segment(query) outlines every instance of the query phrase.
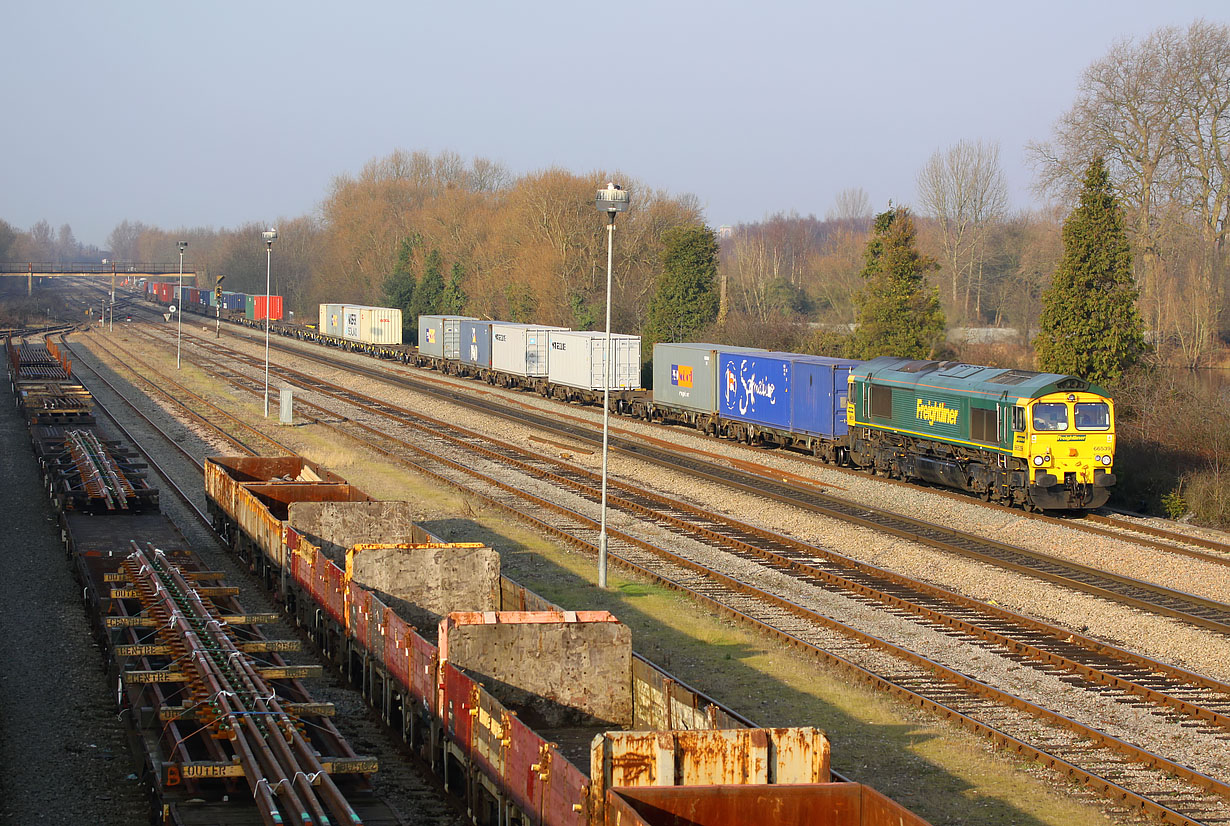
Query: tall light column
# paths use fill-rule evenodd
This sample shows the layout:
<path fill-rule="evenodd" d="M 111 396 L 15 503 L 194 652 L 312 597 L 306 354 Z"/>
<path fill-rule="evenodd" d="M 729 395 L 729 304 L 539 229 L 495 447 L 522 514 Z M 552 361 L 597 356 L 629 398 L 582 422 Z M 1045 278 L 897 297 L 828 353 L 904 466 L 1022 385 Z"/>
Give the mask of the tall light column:
<path fill-rule="evenodd" d="M 177 330 L 177 370 L 181 368 L 181 360 L 182 321 L 183 307 L 182 280 L 183 276 L 183 262 L 184 250 L 188 245 L 188 241 L 178 241 L 179 257 L 179 276 L 176 300 Z"/>
<path fill-rule="evenodd" d="M 264 415 L 267 419 L 269 413 L 269 333 L 271 260 L 271 253 L 272 243 L 278 238 L 276 228 L 271 228 L 262 232 L 262 236 L 267 246 L 267 272 L 265 318 L 265 378 L 264 401 Z"/>
<path fill-rule="evenodd" d="M 612 269 L 613 257 L 613 237 L 616 215 L 629 207 L 629 193 L 610 181 L 606 189 L 598 191 L 595 204 L 598 210 L 608 215 L 608 250 L 606 304 L 605 375 L 604 386 L 601 494 L 601 521 L 599 541 L 598 586 L 605 589 L 607 584 L 607 548 L 608 544 L 607 527 L 608 450 L 609 446 L 609 400 L 614 360 L 612 351 L 611 324 Z"/>

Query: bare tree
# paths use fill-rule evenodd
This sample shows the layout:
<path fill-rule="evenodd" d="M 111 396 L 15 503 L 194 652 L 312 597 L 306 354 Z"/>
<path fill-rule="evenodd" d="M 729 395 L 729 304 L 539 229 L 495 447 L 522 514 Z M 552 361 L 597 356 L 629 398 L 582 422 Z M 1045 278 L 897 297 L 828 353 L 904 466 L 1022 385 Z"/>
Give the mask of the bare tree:
<path fill-rule="evenodd" d="M 1226 288 L 1225 242 L 1230 209 L 1230 26 L 1197 21 L 1186 29 L 1162 27 L 1140 42 L 1118 42 L 1106 57 L 1090 66 L 1082 79 L 1075 105 L 1056 124 L 1053 141 L 1029 146 L 1039 171 L 1038 189 L 1067 197 L 1092 157 L 1103 156 L 1127 215 L 1129 232 L 1138 264 L 1142 317 L 1163 351 L 1173 342 L 1186 363 L 1200 363 L 1216 339 Z"/>
<path fill-rule="evenodd" d="M 132 221 L 124 220 L 114 228 L 108 237 L 106 242 L 112 255 L 113 260 L 122 261 L 136 261 L 138 244 L 141 235 L 151 228 L 138 221 Z"/>
<path fill-rule="evenodd" d="M 952 308 L 960 311 L 965 320 L 976 321 L 981 317 L 982 308 L 985 243 L 992 225 L 1003 217 L 1008 207 L 1007 188 L 1000 163 L 998 142 L 962 141 L 946 150 L 936 150 L 919 174 L 917 182 L 921 206 L 940 224 L 943 263 L 949 279 L 949 298 Z"/>
<path fill-rule="evenodd" d="M 871 217 L 873 212 L 870 199 L 866 191 L 860 187 L 842 189 L 835 197 L 833 206 L 825 214 L 825 219 L 831 221 L 865 221 Z"/>

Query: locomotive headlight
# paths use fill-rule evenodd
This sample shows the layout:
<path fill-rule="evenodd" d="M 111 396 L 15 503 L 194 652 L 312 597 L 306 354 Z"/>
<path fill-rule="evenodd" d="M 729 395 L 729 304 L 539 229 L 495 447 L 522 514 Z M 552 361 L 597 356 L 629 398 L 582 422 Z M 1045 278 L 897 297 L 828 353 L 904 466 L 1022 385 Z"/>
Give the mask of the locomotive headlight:
<path fill-rule="evenodd" d="M 1037 466 L 1041 466 L 1045 461 L 1043 455 L 1035 455 L 1033 458 L 1033 463 Z"/>
<path fill-rule="evenodd" d="M 1109 466 L 1112 462 L 1112 458 L 1110 454 L 1105 454 L 1100 457 L 1101 464 L 1105 466 Z"/>

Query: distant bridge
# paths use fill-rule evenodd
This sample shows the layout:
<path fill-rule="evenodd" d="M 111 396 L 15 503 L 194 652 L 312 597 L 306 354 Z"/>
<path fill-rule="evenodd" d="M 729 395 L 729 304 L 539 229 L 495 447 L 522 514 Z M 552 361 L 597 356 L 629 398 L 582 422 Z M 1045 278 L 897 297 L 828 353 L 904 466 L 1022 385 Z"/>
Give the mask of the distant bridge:
<path fill-rule="evenodd" d="M 27 277 L 27 293 L 32 294 L 33 278 L 80 276 L 110 276 L 113 291 L 116 277 L 137 278 L 150 278 L 181 275 L 179 262 L 166 264 L 158 263 L 116 262 L 96 263 L 0 262 L 0 277 Z M 184 266 L 183 277 L 195 285 L 198 273 L 196 269 Z"/>

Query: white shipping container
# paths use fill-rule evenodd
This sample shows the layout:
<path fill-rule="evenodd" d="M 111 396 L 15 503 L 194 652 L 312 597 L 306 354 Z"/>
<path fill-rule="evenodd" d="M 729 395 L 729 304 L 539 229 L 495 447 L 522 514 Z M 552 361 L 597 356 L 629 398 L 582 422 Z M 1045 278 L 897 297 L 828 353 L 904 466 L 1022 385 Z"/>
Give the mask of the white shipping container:
<path fill-rule="evenodd" d="M 592 331 L 549 331 L 550 348 L 548 376 L 551 383 L 588 390 L 601 390 L 606 388 L 606 333 Z M 612 357 L 609 389 L 640 389 L 641 341 L 639 336 L 611 333 Z"/>
<path fill-rule="evenodd" d="M 518 324 L 493 325 L 491 336 L 491 367 L 496 370 L 524 377 L 544 377 L 548 375 L 549 331 L 565 331 L 569 328 L 540 325 Z"/>
<path fill-rule="evenodd" d="M 344 305 L 341 309 L 342 330 L 341 337 L 349 340 L 367 344 L 398 345 L 402 343 L 401 309 L 377 307 L 362 305 Z"/>

